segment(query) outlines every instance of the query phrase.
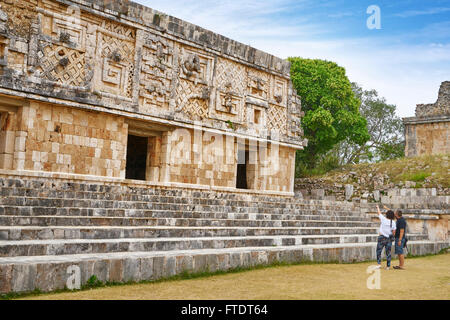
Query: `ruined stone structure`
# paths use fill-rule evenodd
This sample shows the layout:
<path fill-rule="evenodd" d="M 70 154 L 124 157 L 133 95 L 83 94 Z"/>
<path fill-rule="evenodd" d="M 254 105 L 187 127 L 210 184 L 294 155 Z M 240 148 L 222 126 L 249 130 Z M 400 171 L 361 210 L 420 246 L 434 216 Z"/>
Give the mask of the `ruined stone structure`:
<path fill-rule="evenodd" d="M 239 188 L 293 193 L 295 151 L 307 144 L 302 138 L 300 101 L 292 87 L 288 62 L 183 21 L 127 1 L 0 0 L 0 102 L 1 122 L 0 145 L 0 169 L 58 173 L 144 180 L 152 184 L 176 183 L 224 188 Z"/>
<path fill-rule="evenodd" d="M 159 279 L 187 272 L 206 272 L 282 262 L 319 261 L 361 261 L 374 259 L 378 227 L 364 209 L 354 202 L 304 199 L 293 191 L 295 151 L 307 145 L 302 138 L 300 101 L 290 83 L 288 62 L 177 19 L 127 1 L 61 0 L 0 0 L 0 293 L 79 288 L 95 275 L 100 281 L 122 282 Z M 427 227 L 414 229 L 408 245 L 413 255 L 435 253 L 449 245 L 442 215 L 432 215 L 439 232 L 430 233 Z"/>
<path fill-rule="evenodd" d="M 450 154 L 450 81 L 446 81 L 441 84 L 437 101 L 432 104 L 417 104 L 415 117 L 405 118 L 403 120 L 405 127 L 405 135 L 406 141 L 405 152 L 406 156 L 410 157 L 427 154 Z"/>

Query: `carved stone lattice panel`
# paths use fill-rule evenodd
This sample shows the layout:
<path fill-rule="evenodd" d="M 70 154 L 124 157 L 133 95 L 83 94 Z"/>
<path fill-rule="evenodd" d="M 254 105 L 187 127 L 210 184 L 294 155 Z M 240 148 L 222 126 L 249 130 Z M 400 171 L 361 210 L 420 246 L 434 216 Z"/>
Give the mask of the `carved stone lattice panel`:
<path fill-rule="evenodd" d="M 177 111 L 181 111 L 188 117 L 193 120 L 202 120 L 208 118 L 208 113 L 210 97 L 210 93 L 208 87 L 196 85 L 195 83 L 180 78 L 178 85 L 176 95 L 177 93 L 177 101 L 176 99 Z"/>
<path fill-rule="evenodd" d="M 133 41 L 137 40 L 136 39 L 136 30 L 127 26 L 120 24 L 114 22 L 109 20 L 104 20 L 102 25 L 102 29 L 118 35 Z"/>
<path fill-rule="evenodd" d="M 51 15 L 43 15 L 41 26 L 43 34 L 51 37 L 53 42 L 63 46 L 66 46 L 85 52 L 86 48 L 86 22 L 82 21 L 80 17 L 72 19 L 61 19 L 55 16 Z"/>
<path fill-rule="evenodd" d="M 140 89 L 139 94 L 141 107 L 148 111 L 150 108 L 155 106 L 160 108 L 169 109 L 170 100 L 170 96 L 172 88 L 173 70 L 173 42 L 150 34 L 147 34 L 143 48 L 140 77 Z"/>
<path fill-rule="evenodd" d="M 220 91 L 225 91 L 229 88 L 233 93 L 239 96 L 243 96 L 245 94 L 245 90 L 247 81 L 247 76 L 246 67 L 242 65 L 227 59 L 219 58 L 216 66 L 215 85 Z"/>
<path fill-rule="evenodd" d="M 295 94 L 293 94 L 290 98 L 289 111 L 289 115 L 288 119 L 289 123 L 288 129 L 288 135 L 294 137 L 299 137 L 303 135 L 303 131 L 301 127 L 301 119 L 304 115 L 304 113 L 301 109 L 301 101 L 299 97 Z"/>
<path fill-rule="evenodd" d="M 20 37 L 27 38 L 30 36 L 31 25 L 37 14 L 36 9 L 37 4 L 37 0 L 18 0 L 8 1 L 2 0 L 0 3 L 2 12 L 3 10 L 8 16 L 8 21 L 7 23 L 10 33 Z"/>
<path fill-rule="evenodd" d="M 9 42 L 8 39 L 0 36 L 0 65 L 2 65 L 6 64 L 6 63 L 7 53 L 6 55 L 8 43 Z"/>
<path fill-rule="evenodd" d="M 274 76 L 273 81 L 271 96 L 272 102 L 279 105 L 286 106 L 287 98 L 287 80 L 284 79 L 279 77 L 275 77 Z"/>
<path fill-rule="evenodd" d="M 268 129 L 273 130 L 277 130 L 282 134 L 287 134 L 287 108 L 278 106 L 276 105 L 270 105 L 270 106 L 267 111 L 267 125 Z"/>
<path fill-rule="evenodd" d="M 135 49 L 135 43 L 121 38 L 108 35 L 100 31 L 99 34 L 99 47 L 100 55 L 97 59 L 97 63 L 99 63 L 101 68 L 100 79 L 99 83 L 96 84 L 99 90 L 112 95 L 131 99 L 133 94 L 134 61 Z"/>
<path fill-rule="evenodd" d="M 79 87 L 84 85 L 86 79 L 85 64 L 85 54 L 76 50 L 61 46 L 52 44 L 42 44 L 43 47 L 38 51 L 38 57 L 40 62 L 37 68 L 37 72 L 39 72 L 42 78 L 62 85 L 75 86 Z"/>
<path fill-rule="evenodd" d="M 236 95 L 229 91 L 227 92 L 222 92 L 217 89 L 216 98 L 216 105 L 214 115 L 211 117 L 225 121 L 229 120 L 238 123 L 244 122 L 244 117 L 243 113 L 244 107 L 244 102 L 243 97 Z"/>
<path fill-rule="evenodd" d="M 212 85 L 212 73 L 214 65 L 214 61 L 212 57 L 206 55 L 196 51 L 192 49 L 182 47 L 179 58 L 180 78 L 188 80 L 193 82 L 196 84 L 202 84 L 210 86 Z"/>
<path fill-rule="evenodd" d="M 254 69 L 250 69 L 248 72 L 248 79 L 247 86 L 248 94 L 265 100 L 269 98 L 268 96 L 270 83 L 268 74 L 258 70 Z"/>
<path fill-rule="evenodd" d="M 248 124 L 251 120 L 250 116 L 249 107 L 245 104 L 244 104 L 241 110 L 242 116 L 242 121 L 244 125 L 248 126 Z"/>

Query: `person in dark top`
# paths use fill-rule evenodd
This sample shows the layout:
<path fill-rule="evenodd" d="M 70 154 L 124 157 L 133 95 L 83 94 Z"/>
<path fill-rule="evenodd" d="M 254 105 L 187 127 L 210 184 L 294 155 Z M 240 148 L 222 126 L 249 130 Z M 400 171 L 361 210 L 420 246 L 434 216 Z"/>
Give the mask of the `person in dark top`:
<path fill-rule="evenodd" d="M 395 213 L 396 221 L 395 244 L 395 254 L 397 254 L 399 258 L 399 266 L 394 266 L 394 269 L 400 270 L 404 270 L 404 250 L 406 239 L 406 225 L 407 227 L 406 221 L 402 216 L 402 212 L 398 209 Z"/>

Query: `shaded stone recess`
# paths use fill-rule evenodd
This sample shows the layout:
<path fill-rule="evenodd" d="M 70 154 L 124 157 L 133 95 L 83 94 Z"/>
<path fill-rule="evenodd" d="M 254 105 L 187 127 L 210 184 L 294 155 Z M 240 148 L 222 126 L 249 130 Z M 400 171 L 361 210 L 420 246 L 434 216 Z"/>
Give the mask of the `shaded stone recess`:
<path fill-rule="evenodd" d="M 432 104 L 418 104 L 416 108 L 415 117 L 404 118 L 406 144 L 405 149 L 405 155 L 411 157 L 426 154 L 450 154 L 450 144 L 447 142 L 450 141 L 450 81 L 441 82 L 437 101 Z"/>

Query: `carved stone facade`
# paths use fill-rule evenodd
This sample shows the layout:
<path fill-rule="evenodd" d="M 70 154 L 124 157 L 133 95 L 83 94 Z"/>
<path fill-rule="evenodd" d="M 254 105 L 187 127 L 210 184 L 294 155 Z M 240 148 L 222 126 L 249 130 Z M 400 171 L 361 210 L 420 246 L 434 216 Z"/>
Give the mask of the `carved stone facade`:
<path fill-rule="evenodd" d="M 437 101 L 432 104 L 418 104 L 416 108 L 416 117 L 404 118 L 403 120 L 405 127 L 405 135 L 406 139 L 405 154 L 410 157 L 426 154 L 450 154 L 450 81 L 446 81 L 441 84 Z"/>
<path fill-rule="evenodd" d="M 247 185 L 254 189 L 292 192 L 295 151 L 306 145 L 301 128 L 301 105 L 290 80 L 288 62 L 175 18 L 128 1 L 0 0 L 0 112 L 2 123 L 0 135 L 0 169 L 45 171 L 55 173 L 84 174 L 125 178 L 128 160 L 127 141 L 135 136 L 148 138 L 145 176 L 147 180 L 164 183 L 171 182 L 214 185 L 234 188 L 238 178 L 238 151 L 242 149 L 256 159 L 252 164 L 245 161 Z M 192 153 L 188 159 L 204 156 L 222 159 L 232 157 L 228 162 L 180 164 L 171 152 L 179 144 L 177 130 L 188 133 L 193 137 L 183 140 Z M 285 167 L 264 178 L 264 154 L 269 154 L 276 149 L 279 162 Z M 198 142 L 195 137 L 198 130 L 202 137 L 213 135 L 217 142 L 223 140 L 221 147 L 208 149 L 209 140 Z M 252 143 L 257 143 L 258 152 L 252 152 Z"/>

